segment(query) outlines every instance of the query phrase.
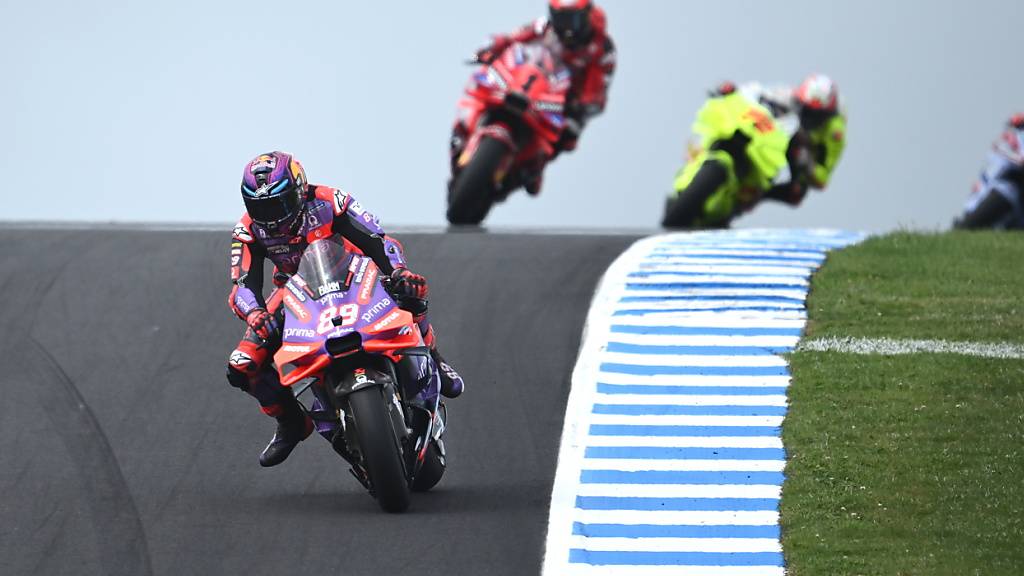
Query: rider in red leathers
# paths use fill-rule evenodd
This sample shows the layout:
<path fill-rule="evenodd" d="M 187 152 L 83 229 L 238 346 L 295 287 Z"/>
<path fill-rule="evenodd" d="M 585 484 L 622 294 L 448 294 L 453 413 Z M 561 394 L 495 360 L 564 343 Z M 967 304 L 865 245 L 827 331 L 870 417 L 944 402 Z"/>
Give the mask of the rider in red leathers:
<path fill-rule="evenodd" d="M 426 278 L 407 269 L 401 245 L 382 230 L 376 218 L 344 191 L 307 183 L 303 168 L 291 155 L 283 152 L 273 152 L 259 156 L 246 165 L 240 190 L 247 210 L 233 231 L 230 265 L 232 288 L 229 298 L 230 309 L 248 325 L 244 336 L 229 358 L 227 376 L 229 383 L 255 397 L 264 413 L 277 419 L 278 427 L 273 439 L 260 455 L 260 465 L 273 466 L 284 461 L 297 444 L 311 434 L 315 426 L 289 388 L 282 385 L 277 372 L 271 365 L 272 357 L 281 345 L 284 309 L 281 305 L 285 281 L 296 272 L 305 247 L 312 241 L 333 236 L 343 241 L 348 250 L 369 256 L 389 280 L 390 290 L 401 304 L 413 313 L 440 372 L 442 394 L 452 399 L 463 391 L 463 380 L 437 352 L 433 330 L 426 315 L 428 290 Z M 274 289 L 267 299 L 263 293 L 265 258 L 274 264 Z"/>
<path fill-rule="evenodd" d="M 572 78 L 565 108 L 566 123 L 561 138 L 556 147 L 556 153 L 575 150 L 580 135 L 587 122 L 605 109 L 607 94 L 614 71 L 616 54 L 613 42 L 607 31 L 605 12 L 590 0 L 549 0 L 549 14 L 519 29 L 511 34 L 494 36 L 491 44 L 477 51 L 476 60 L 488 64 L 512 43 L 543 42 L 570 70 Z M 530 166 L 522 176 L 524 186 L 529 194 L 536 195 L 541 189 L 543 165 Z M 466 128 L 456 124 L 453 142 L 464 141 Z M 453 159 L 460 152 L 453 148 Z"/>

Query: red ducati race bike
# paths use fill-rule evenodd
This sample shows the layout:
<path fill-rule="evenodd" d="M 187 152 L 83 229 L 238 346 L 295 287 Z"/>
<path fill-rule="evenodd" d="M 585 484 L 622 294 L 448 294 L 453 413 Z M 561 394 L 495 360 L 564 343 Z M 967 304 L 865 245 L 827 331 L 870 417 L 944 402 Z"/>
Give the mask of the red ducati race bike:
<path fill-rule="evenodd" d="M 429 491 L 441 478 L 445 470 L 444 434 L 446 411 L 439 399 L 439 374 L 410 311 L 402 310 L 384 284 L 389 281 L 369 258 L 346 250 L 343 245 L 330 238 L 313 241 L 305 250 L 296 273 L 285 284 L 282 304 L 285 308 L 282 345 L 274 358 L 284 385 L 294 389 L 297 396 L 310 389 L 315 399 L 308 411 L 319 431 L 351 466 L 351 472 L 387 512 L 402 512 L 410 505 L 410 491 Z"/>
<path fill-rule="evenodd" d="M 452 175 L 449 182 L 447 219 L 452 224 L 479 224 L 486 216 L 493 204 L 504 200 L 513 191 L 524 184 L 524 174 L 539 172 L 555 155 L 555 145 L 563 132 L 565 98 L 570 85 L 570 72 L 552 52 L 540 43 L 513 43 L 488 64 L 484 64 L 474 73 L 458 106 L 458 115 L 451 142 Z"/>

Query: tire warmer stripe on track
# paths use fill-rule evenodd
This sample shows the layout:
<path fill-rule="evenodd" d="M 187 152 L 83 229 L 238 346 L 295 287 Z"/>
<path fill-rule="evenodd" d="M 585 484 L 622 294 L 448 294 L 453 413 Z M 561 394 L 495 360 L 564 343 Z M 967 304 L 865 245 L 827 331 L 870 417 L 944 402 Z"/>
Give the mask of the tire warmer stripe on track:
<path fill-rule="evenodd" d="M 788 369 L 781 355 L 795 347 L 807 318 L 804 305 L 811 273 L 823 262 L 827 251 L 859 241 L 862 235 L 832 231 L 742 230 L 672 234 L 642 239 L 620 256 L 606 272 L 592 302 L 570 391 L 552 497 L 543 575 L 783 575 L 778 510 L 785 460 L 780 431 L 787 404 Z"/>

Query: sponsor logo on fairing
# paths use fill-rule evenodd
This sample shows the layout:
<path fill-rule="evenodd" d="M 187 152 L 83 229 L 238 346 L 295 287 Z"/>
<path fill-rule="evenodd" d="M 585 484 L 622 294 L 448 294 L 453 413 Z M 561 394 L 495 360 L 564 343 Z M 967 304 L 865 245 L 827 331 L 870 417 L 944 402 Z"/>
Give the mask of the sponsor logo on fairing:
<path fill-rule="evenodd" d="M 396 310 L 382 320 L 373 325 L 373 331 L 379 331 L 385 328 L 400 317 L 400 313 Z"/>
<path fill-rule="evenodd" d="M 368 304 L 375 288 L 378 273 L 376 268 L 372 268 L 366 275 L 365 279 L 361 284 L 357 300 L 359 304 Z"/>
<path fill-rule="evenodd" d="M 373 317 L 389 307 L 392 303 L 387 297 L 378 302 L 364 313 L 361 317 L 363 322 L 368 322 L 373 319 Z"/>
<path fill-rule="evenodd" d="M 286 306 L 297 318 L 303 322 L 308 322 L 311 318 L 309 313 L 296 298 L 290 294 L 284 294 L 283 301 Z"/>
<path fill-rule="evenodd" d="M 306 297 L 302 290 L 289 283 L 285 285 L 288 289 L 295 297 L 299 302 L 305 302 Z"/>
<path fill-rule="evenodd" d="M 282 345 L 282 350 L 286 352 L 290 352 L 307 353 L 317 348 L 311 345 Z"/>
<path fill-rule="evenodd" d="M 296 337 L 307 338 L 316 338 L 316 333 L 313 329 L 299 328 L 286 328 L 284 331 L 284 338 Z"/>
<path fill-rule="evenodd" d="M 318 288 L 319 295 L 323 296 L 329 293 L 341 291 L 341 287 L 340 282 L 334 281 L 326 283 Z"/>
<path fill-rule="evenodd" d="M 370 258 L 363 258 L 358 270 L 355 275 L 354 282 L 358 283 L 362 282 L 363 276 L 365 272 L 370 261 Z"/>

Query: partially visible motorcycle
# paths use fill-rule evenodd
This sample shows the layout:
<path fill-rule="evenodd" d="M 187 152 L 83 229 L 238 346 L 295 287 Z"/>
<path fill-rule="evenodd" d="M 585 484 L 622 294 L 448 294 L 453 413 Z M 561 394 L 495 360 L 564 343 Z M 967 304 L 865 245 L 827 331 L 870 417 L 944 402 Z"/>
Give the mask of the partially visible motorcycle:
<path fill-rule="evenodd" d="M 1024 229 L 1024 115 L 1018 115 L 1012 118 L 1008 127 L 994 144 L 988 156 L 987 163 L 974 185 L 965 207 L 964 213 L 954 221 L 953 228 L 962 229 Z"/>
<path fill-rule="evenodd" d="M 794 114 L 781 115 L 777 119 L 768 108 L 739 91 L 723 94 L 713 94 L 698 112 L 692 130 L 700 140 L 690 147 L 688 161 L 676 175 L 672 192 L 666 202 L 662 225 L 667 228 L 727 228 L 734 217 L 752 208 L 763 198 L 769 197 L 798 204 L 807 190 L 807 174 L 811 160 L 809 141 Z"/>
<path fill-rule="evenodd" d="M 565 100 L 570 84 L 570 72 L 548 48 L 538 43 L 513 43 L 488 63 L 483 63 L 472 76 L 458 105 L 458 114 L 451 141 L 451 178 L 449 182 L 447 218 L 450 223 L 476 225 L 483 221 L 494 203 L 503 201 L 515 190 L 525 184 L 525 174 L 540 170 L 556 156 L 556 147 L 565 125 Z"/>
<path fill-rule="evenodd" d="M 281 346 L 274 358 L 284 385 L 292 387 L 297 396 L 310 389 L 314 397 L 309 413 L 320 432 L 351 466 L 351 472 L 387 512 L 402 512 L 410 505 L 410 491 L 426 491 L 438 483 L 446 468 L 443 438 L 447 413 L 439 398 L 440 383 L 437 368 L 409 311 L 402 309 L 385 285 L 390 279 L 381 274 L 371 258 L 349 251 L 332 237 L 313 241 L 305 250 L 297 270 L 282 289 L 285 312 Z"/>

